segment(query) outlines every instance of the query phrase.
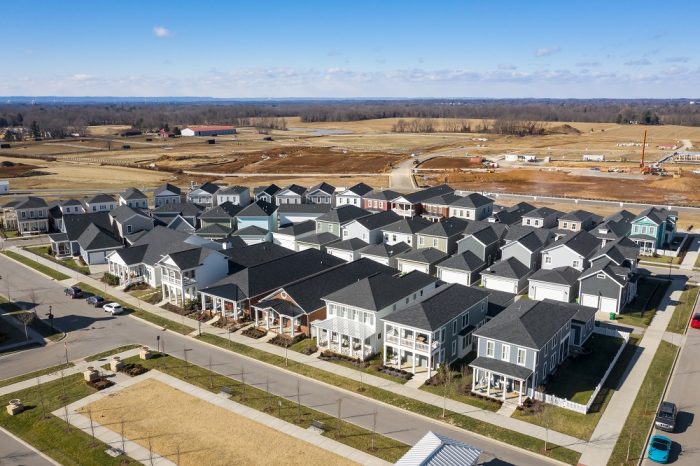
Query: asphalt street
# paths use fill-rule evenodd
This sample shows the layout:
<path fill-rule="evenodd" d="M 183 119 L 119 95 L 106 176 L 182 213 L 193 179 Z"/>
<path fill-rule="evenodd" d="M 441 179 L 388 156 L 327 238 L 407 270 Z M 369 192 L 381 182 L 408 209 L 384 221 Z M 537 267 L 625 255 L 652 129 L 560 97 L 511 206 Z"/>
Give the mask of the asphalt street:
<path fill-rule="evenodd" d="M 51 466 L 55 464 L 49 461 L 33 450 L 1 431 L 0 432 L 0 465 L 5 466 Z"/>
<path fill-rule="evenodd" d="M 47 312 L 50 304 L 53 308 L 55 325 L 67 332 L 68 359 L 75 360 L 122 345 L 137 343 L 156 347 L 156 335 L 160 335 L 167 352 L 182 359 L 185 353 L 191 363 L 206 367 L 211 363 L 213 370 L 240 381 L 242 372 L 247 383 L 263 388 L 268 387 L 275 394 L 295 399 L 299 390 L 301 403 L 329 415 L 336 416 L 338 400 L 342 399 L 342 418 L 371 430 L 373 413 L 377 411 L 377 432 L 412 445 L 429 430 L 446 435 L 484 450 L 481 460 L 488 464 L 540 465 L 548 461 L 544 458 L 435 421 L 312 380 L 298 377 L 288 372 L 200 342 L 192 338 L 164 332 L 142 321 L 125 315 L 112 317 L 102 311 L 89 306 L 82 300 L 71 300 L 63 295 L 63 286 L 5 258 L 0 255 L 0 293 L 7 294 L 8 288 L 12 299 L 27 307 L 37 304 L 37 311 L 41 316 Z M 0 379 L 6 378 L 53 365 L 65 361 L 65 346 L 60 342 L 0 357 Z"/>

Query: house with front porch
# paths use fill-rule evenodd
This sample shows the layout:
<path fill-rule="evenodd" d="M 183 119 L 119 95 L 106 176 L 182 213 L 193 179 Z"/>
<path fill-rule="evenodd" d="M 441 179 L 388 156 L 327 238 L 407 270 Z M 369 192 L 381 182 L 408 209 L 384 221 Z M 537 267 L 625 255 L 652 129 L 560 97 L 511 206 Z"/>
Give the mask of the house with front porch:
<path fill-rule="evenodd" d="M 449 217 L 455 217 L 473 221 L 485 220 L 493 213 L 494 200 L 477 192 L 472 192 L 465 196 L 458 199 L 450 204 L 449 209 Z"/>
<path fill-rule="evenodd" d="M 640 246 L 640 254 L 645 255 L 652 255 L 656 253 L 657 249 L 666 249 L 672 242 L 676 234 L 676 225 L 678 216 L 677 212 L 664 208 L 652 207 L 643 211 L 631 221 L 631 231 L 629 235 L 630 239 Z"/>
<path fill-rule="evenodd" d="M 462 198 L 451 192 L 436 196 L 428 199 L 422 202 L 422 210 L 421 217 L 432 222 L 436 222 L 442 219 L 450 217 L 450 205 Z"/>
<path fill-rule="evenodd" d="M 376 190 L 376 189 L 369 192 L 362 197 L 362 203 L 361 207 L 372 212 L 377 212 L 386 211 L 391 209 L 391 202 L 401 195 L 397 192 L 392 190 Z"/>
<path fill-rule="evenodd" d="M 312 204 L 321 204 L 332 205 L 336 188 L 328 183 L 322 182 L 309 188 L 304 195 L 307 203 Z"/>
<path fill-rule="evenodd" d="M 384 211 L 357 218 L 341 226 L 341 239 L 345 240 L 355 238 L 361 239 L 369 244 L 377 244 L 383 242 L 382 228 L 399 220 L 400 218 L 397 214 L 391 211 Z"/>
<path fill-rule="evenodd" d="M 454 254 L 457 250 L 457 242 L 462 236 L 468 225 L 467 220 L 451 217 L 449 218 L 440 220 L 432 225 L 422 230 L 416 234 L 417 242 L 416 249 L 429 248 L 437 249 L 447 254 Z"/>
<path fill-rule="evenodd" d="M 263 201 L 271 204 L 275 204 L 275 194 L 282 189 L 275 184 L 271 184 L 266 186 L 259 186 L 254 188 L 254 202 Z"/>
<path fill-rule="evenodd" d="M 312 334 L 321 350 L 327 350 L 362 360 L 381 351 L 383 346 L 382 332 L 384 327 L 383 318 L 391 313 L 404 308 L 422 299 L 436 288 L 438 280 L 420 272 L 412 272 L 403 276 L 382 274 L 374 275 L 355 282 L 324 297 L 327 311 L 327 319 L 314 322 Z"/>
<path fill-rule="evenodd" d="M 5 205 L 4 210 L 3 225 L 6 230 L 17 230 L 19 234 L 24 236 L 28 235 L 45 234 L 49 232 L 49 207 L 45 200 L 41 198 L 32 196 L 29 196 L 16 199 Z"/>
<path fill-rule="evenodd" d="M 90 213 L 105 212 L 109 212 L 117 206 L 117 202 L 113 196 L 107 194 L 101 193 L 88 198 L 84 199 L 83 203 L 86 212 Z"/>
<path fill-rule="evenodd" d="M 111 217 L 106 212 L 89 213 L 78 215 L 69 215 L 64 217 L 62 225 L 63 229 L 60 233 L 50 234 L 49 238 L 52 250 L 57 257 L 81 256 L 85 263 L 89 265 L 105 264 L 107 254 L 123 247 L 123 241 L 114 228 Z"/>
<path fill-rule="evenodd" d="M 289 186 L 278 191 L 274 196 L 276 205 L 279 206 L 286 204 L 302 204 L 306 200 L 305 195 L 307 191 L 306 187 L 294 184 Z"/>
<path fill-rule="evenodd" d="M 203 309 L 210 309 L 236 319 L 248 319 L 252 318 L 251 306 L 278 288 L 343 264 L 342 260 L 329 255 L 315 249 L 310 249 L 246 267 L 225 277 L 205 288 L 199 288 Z M 248 247 L 261 247 L 259 245 Z"/>
<path fill-rule="evenodd" d="M 488 293 L 476 288 L 467 287 L 459 284 L 449 284 L 440 287 L 420 301 L 405 308 L 391 313 L 384 318 L 384 328 L 383 359 L 385 365 L 396 367 L 413 373 L 428 372 L 428 378 L 443 364 L 448 365 L 465 356 L 473 350 L 472 334 L 485 322 L 488 304 Z"/>
<path fill-rule="evenodd" d="M 347 205 L 343 205 L 330 210 L 330 211 L 316 218 L 316 233 L 330 233 L 340 238 L 342 233 L 342 227 L 353 220 L 371 215 L 371 212 L 365 210 L 351 204 Z"/>
<path fill-rule="evenodd" d="M 300 333 L 311 337 L 311 326 L 316 321 L 326 319 L 326 304 L 322 298 L 330 294 L 364 278 L 378 274 L 388 275 L 394 272 L 391 268 L 383 266 L 371 261 L 362 259 L 341 265 L 279 288 L 268 294 L 252 306 L 256 326 L 262 327 L 267 330 L 292 337 Z"/>
<path fill-rule="evenodd" d="M 132 208 L 139 209 L 148 209 L 148 198 L 143 192 L 136 188 L 131 187 L 127 189 L 123 192 L 119 194 L 118 199 L 118 205 L 125 205 Z"/>
<path fill-rule="evenodd" d="M 192 248 L 167 254 L 155 264 L 160 269 L 162 297 L 174 305 L 184 307 L 187 301 L 198 300 L 198 287 L 204 288 L 226 276 L 229 271 L 229 262 L 227 257 L 222 253 L 209 248 L 199 247 Z"/>
<path fill-rule="evenodd" d="M 593 331 L 594 325 L 595 309 L 585 307 L 570 303 L 562 303 L 547 299 L 542 301 L 516 301 L 496 316 L 474 332 L 478 356 L 470 363 L 473 373 L 472 392 L 484 396 L 505 401 L 509 399 L 517 400 L 518 405 L 522 405 L 525 398 L 532 398 L 537 387 L 544 384 L 549 377 L 569 355 L 572 347 L 581 346 Z"/>
<path fill-rule="evenodd" d="M 412 247 L 417 244 L 416 241 L 416 234 L 433 224 L 433 222 L 420 217 L 406 218 L 404 217 L 397 221 L 382 228 L 382 231 L 384 238 L 383 242 L 390 245 L 401 243 L 405 243 Z"/>
<path fill-rule="evenodd" d="M 371 192 L 374 188 L 364 183 L 359 183 L 357 184 L 345 189 L 338 189 L 335 193 L 335 206 L 338 207 L 350 205 L 360 208 L 362 208 L 364 196 Z"/>
<path fill-rule="evenodd" d="M 192 189 L 186 194 L 186 201 L 206 208 L 216 206 L 216 194 L 222 188 L 218 185 L 211 182 L 207 182 L 199 186 L 193 185 Z"/>
<path fill-rule="evenodd" d="M 424 189 L 412 193 L 399 196 L 391 201 L 393 211 L 403 217 L 414 217 L 423 214 L 423 202 L 435 197 L 455 192 L 449 185 L 444 184 Z"/>
<path fill-rule="evenodd" d="M 235 185 L 233 186 L 222 187 L 219 191 L 216 192 L 216 204 L 221 205 L 228 202 L 234 205 L 244 207 L 250 203 L 250 192 L 249 188 L 242 186 Z"/>
<path fill-rule="evenodd" d="M 154 198 L 154 208 L 158 208 L 164 205 L 175 204 L 179 204 L 182 200 L 181 191 L 180 187 L 167 183 L 155 189 L 153 196 Z"/>

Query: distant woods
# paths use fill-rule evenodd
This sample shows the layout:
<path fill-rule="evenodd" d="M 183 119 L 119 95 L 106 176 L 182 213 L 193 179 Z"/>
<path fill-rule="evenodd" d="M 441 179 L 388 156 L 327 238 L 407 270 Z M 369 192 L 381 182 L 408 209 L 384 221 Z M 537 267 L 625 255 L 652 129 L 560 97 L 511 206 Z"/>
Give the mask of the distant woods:
<path fill-rule="evenodd" d="M 700 105 L 692 105 L 686 100 L 615 100 L 599 99 L 577 100 L 523 99 L 415 99 L 411 100 L 322 100 L 228 101 L 173 103 L 78 103 L 0 104 L 0 128 L 9 128 L 4 137 L 63 137 L 75 133 L 82 134 L 86 126 L 99 125 L 129 125 L 142 131 L 157 130 L 166 126 L 183 128 L 190 125 L 213 124 L 227 124 L 256 127 L 261 132 L 287 129 L 287 118 L 298 115 L 303 122 L 327 122 L 390 118 L 400 118 L 392 129 L 396 132 L 490 132 L 521 135 L 541 134 L 544 128 L 540 121 L 559 122 L 604 122 L 626 124 L 671 124 L 691 126 L 700 126 Z M 469 120 L 489 120 L 490 124 L 470 124 Z M 441 118 L 440 126 L 436 128 L 433 118 Z"/>

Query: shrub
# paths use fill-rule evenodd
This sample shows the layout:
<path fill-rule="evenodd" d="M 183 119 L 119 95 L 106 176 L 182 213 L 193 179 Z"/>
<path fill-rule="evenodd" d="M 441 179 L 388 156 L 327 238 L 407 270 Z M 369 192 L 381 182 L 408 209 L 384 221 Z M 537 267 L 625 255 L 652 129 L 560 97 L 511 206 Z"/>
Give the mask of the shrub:
<path fill-rule="evenodd" d="M 119 277 L 108 272 L 105 272 L 101 279 L 101 281 L 111 286 L 118 286 L 120 282 L 120 281 Z"/>
<path fill-rule="evenodd" d="M 141 365 L 133 363 L 129 363 L 124 365 L 120 371 L 132 377 L 140 375 L 145 373 L 150 370 Z"/>
<path fill-rule="evenodd" d="M 92 381 L 86 383 L 93 388 L 94 388 L 99 391 L 114 385 L 114 382 L 111 381 L 104 377 L 100 377 Z"/>
<path fill-rule="evenodd" d="M 241 334 L 252 338 L 259 339 L 267 335 L 267 331 L 254 327 L 249 327 L 241 332 Z"/>

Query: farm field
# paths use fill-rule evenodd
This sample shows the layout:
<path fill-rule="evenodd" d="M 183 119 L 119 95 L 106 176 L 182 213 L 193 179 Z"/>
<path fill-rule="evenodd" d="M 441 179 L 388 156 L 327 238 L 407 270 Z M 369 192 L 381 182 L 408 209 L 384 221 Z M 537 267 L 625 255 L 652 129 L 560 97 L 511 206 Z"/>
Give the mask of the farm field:
<path fill-rule="evenodd" d="M 146 448 L 150 440 L 153 451 L 183 466 L 206 465 L 254 464 L 266 465 L 283 464 L 297 465 L 310 464 L 327 464 L 350 465 L 355 463 L 214 405 L 155 380 L 146 380 L 90 404 L 93 420 L 118 433 L 123 419 L 125 436 Z M 274 444 L 274 455 L 270 449 Z"/>

